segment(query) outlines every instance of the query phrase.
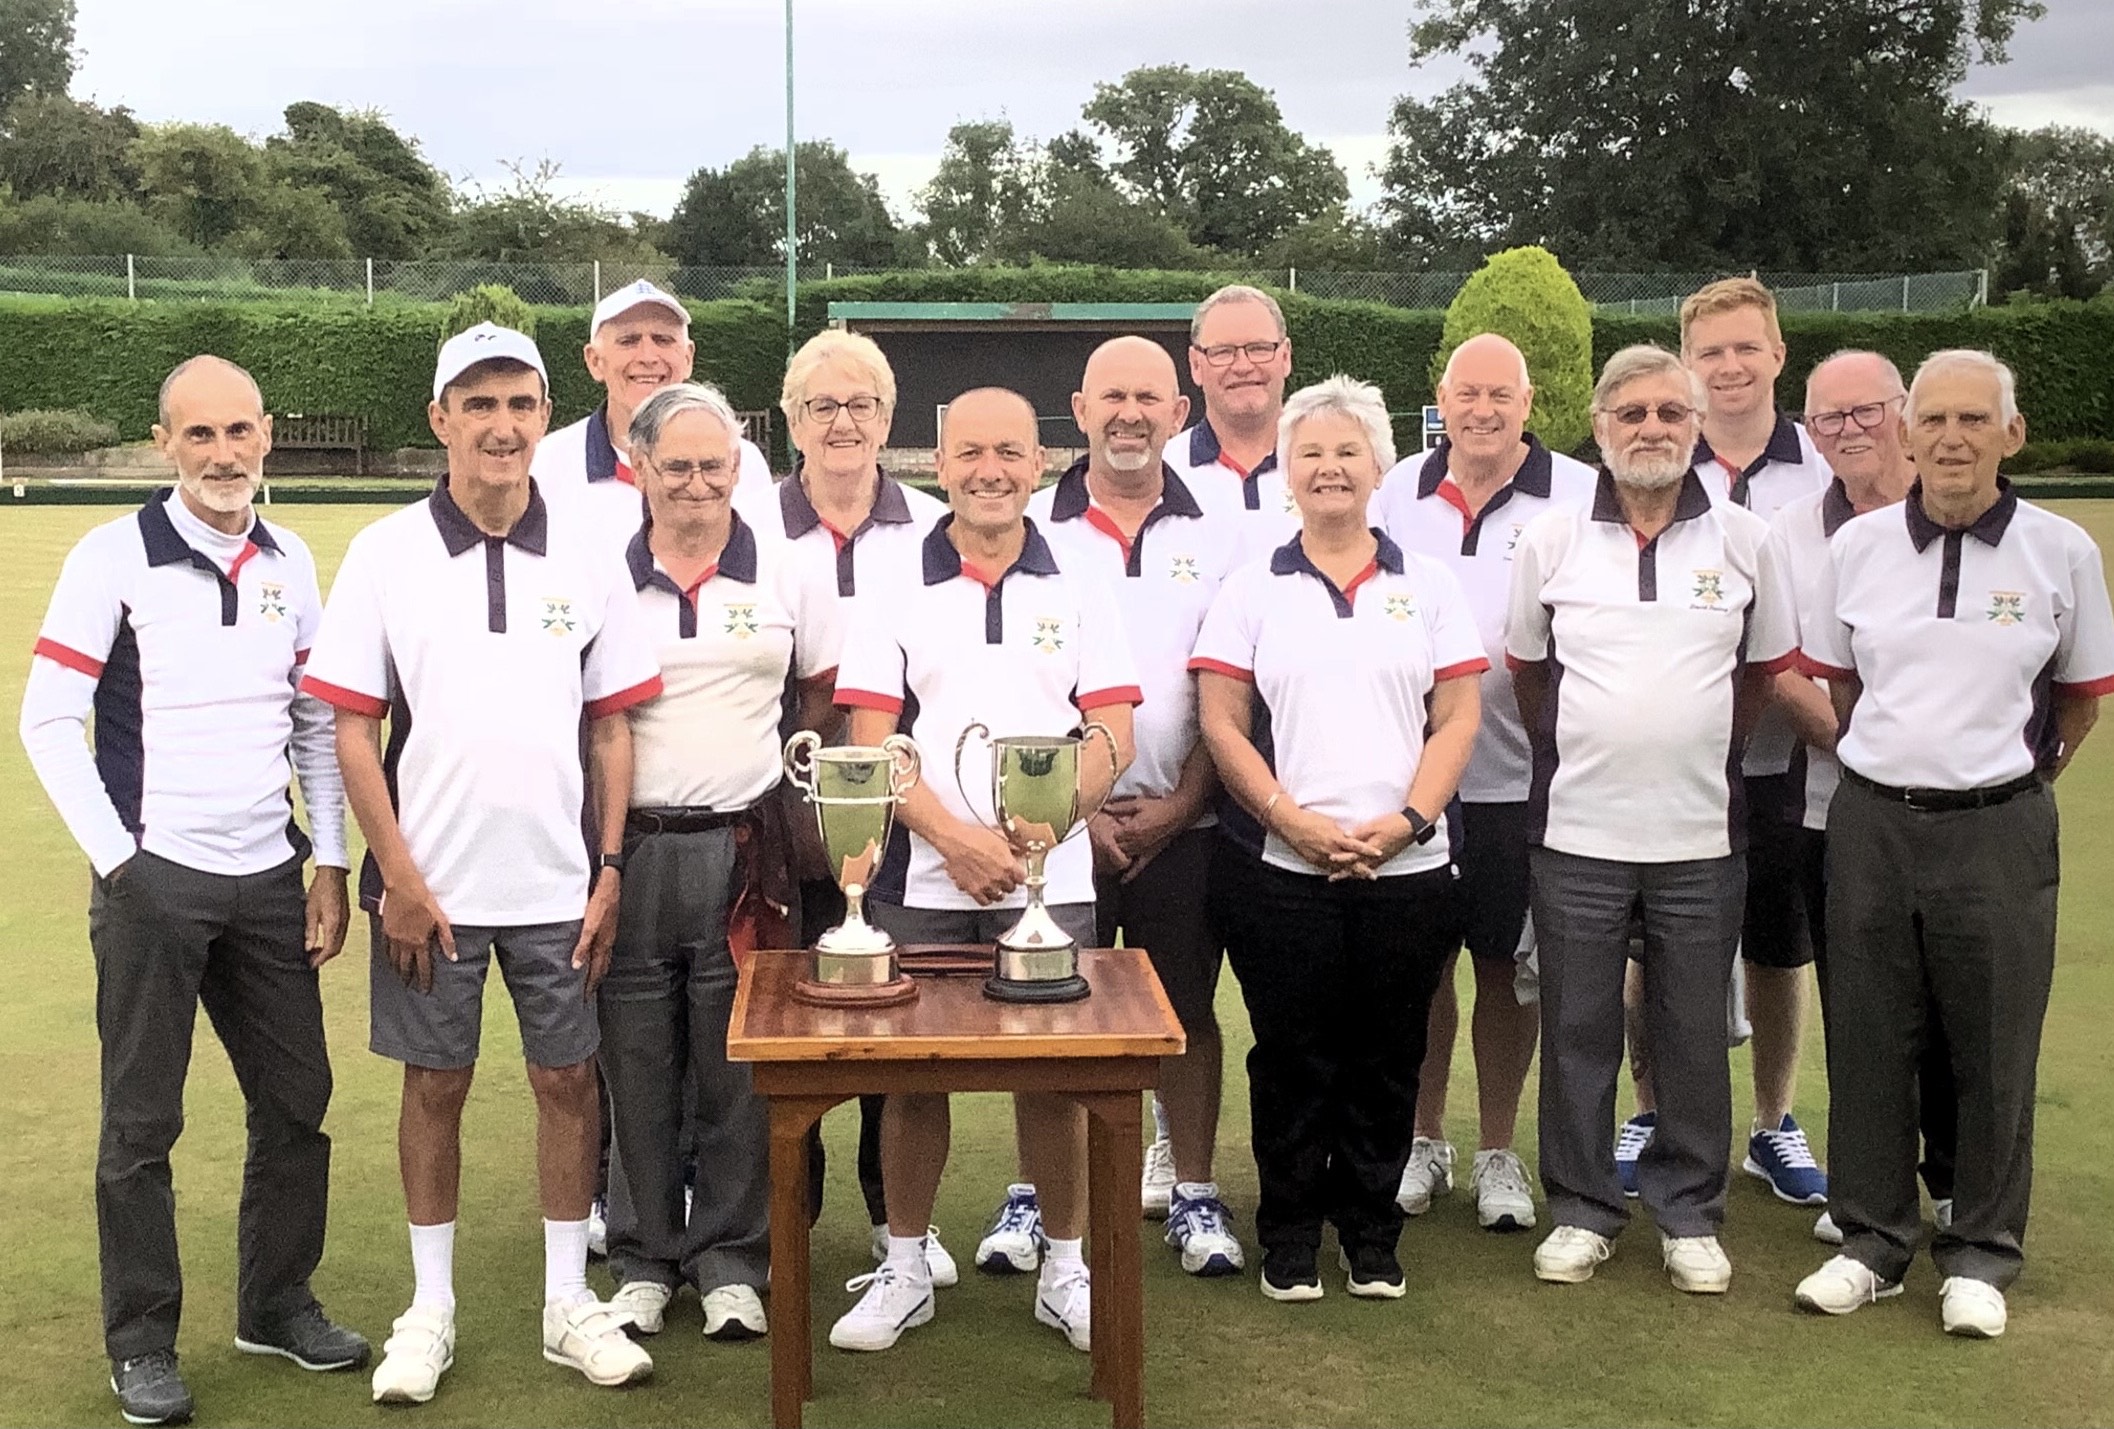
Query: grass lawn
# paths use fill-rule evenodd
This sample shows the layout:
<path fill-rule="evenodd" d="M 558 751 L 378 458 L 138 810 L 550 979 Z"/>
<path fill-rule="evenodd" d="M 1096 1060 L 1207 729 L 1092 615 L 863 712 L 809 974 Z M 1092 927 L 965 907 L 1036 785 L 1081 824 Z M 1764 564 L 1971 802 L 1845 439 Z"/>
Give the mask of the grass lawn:
<path fill-rule="evenodd" d="M 1411 1290 L 1402 1302 L 1353 1302 L 1331 1269 L 1326 1300 L 1306 1307 L 1263 1301 L 1252 1279 L 1193 1281 L 1147 1233 L 1148 1413 L 1160 1424 L 2106 1424 L 2114 1413 L 2114 1044 L 2105 1031 L 2114 996 L 2114 733 L 2102 733 L 2063 781 L 2066 862 L 2060 961 L 2041 1070 L 2037 1201 L 2029 1270 L 2012 1295 L 2011 1332 L 1994 1344 L 1950 1340 L 1937 1330 L 1937 1276 L 1920 1262 L 1903 1297 L 1839 1322 L 1794 1314 L 1790 1289 L 1828 1253 L 1809 1237 L 1812 1213 L 1778 1204 L 1754 1181 L 1737 1176 L 1725 1238 L 1737 1275 L 1726 1298 L 1683 1298 L 1665 1284 L 1650 1226 L 1635 1226 L 1590 1286 L 1545 1287 L 1528 1268 L 1533 1237 L 1482 1234 L 1462 1194 L 1410 1225 L 1402 1245 Z M 243 1140 L 238 1098 L 225 1058 L 202 1019 L 176 1173 L 189 1299 L 180 1348 L 204 1424 L 755 1424 L 768 1418 L 768 1353 L 763 1343 L 728 1348 L 702 1340 L 695 1300 L 684 1302 L 654 1346 L 658 1378 L 630 1393 L 598 1391 L 538 1356 L 541 1248 L 534 1192 L 532 1116 L 510 1013 L 494 979 L 483 1074 L 469 1106 L 459 1263 L 460 1360 L 430 1407 L 392 1416 L 369 1405 L 364 1376 L 312 1376 L 232 1350 L 235 1218 Z M 85 930 L 88 871 L 10 739 L 0 753 L 0 839 L 10 871 L 0 913 L 0 965 L 16 984 L 0 1020 L 0 1182 L 15 1188 L 0 1211 L 1 1423 L 117 1423 L 101 1350 L 93 1192 L 97 1075 L 93 977 Z M 1028 1283 L 974 1275 L 941 1295 L 938 1319 L 884 1356 L 843 1356 L 820 1339 L 848 1298 L 838 1283 L 869 1268 L 852 1162 L 855 1111 L 831 1115 L 830 1203 L 815 1240 L 817 1352 L 812 1424 L 1106 1424 L 1106 1408 L 1087 1396 L 1088 1361 L 1030 1318 Z M 353 952 L 325 969 L 325 1002 L 339 1083 L 328 1126 L 337 1144 L 331 1240 L 316 1288 L 330 1310 L 379 1341 L 408 1300 L 411 1274 L 395 1162 L 396 1069 L 367 1052 L 365 956 Z M 0 578 L 0 703 L 12 712 L 50 586 L 68 547 L 115 508 L 47 507 L 0 515 L 16 554 Z M 988 1096 L 957 1099 L 955 1155 L 936 1216 L 963 1264 L 1013 1167 L 1007 1105 Z M 1245 1016 L 1230 977 L 1219 993 L 1230 1045 L 1220 1180 L 1245 1232 L 1256 1194 L 1246 1135 Z M 351 532 L 384 513 L 375 508 L 284 506 L 273 513 L 307 537 L 329 577 Z M 1473 1071 L 1464 1034 L 1457 1057 L 1450 1131 L 1466 1153 L 1473 1143 Z M 1818 1033 L 1810 1038 L 1797 1114 L 1818 1133 L 1827 1123 Z M 2062 509 L 2114 543 L 2114 502 L 2077 502 Z M 1522 1144 L 1532 1161 L 1532 1082 Z M 1748 1056 L 1732 1057 L 1743 1100 Z"/>

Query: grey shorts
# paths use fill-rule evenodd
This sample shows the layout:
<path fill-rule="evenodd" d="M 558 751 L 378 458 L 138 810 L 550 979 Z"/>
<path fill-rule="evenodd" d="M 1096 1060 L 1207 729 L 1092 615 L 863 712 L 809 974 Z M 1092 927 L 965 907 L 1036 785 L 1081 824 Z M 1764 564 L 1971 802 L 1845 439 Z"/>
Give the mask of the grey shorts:
<path fill-rule="evenodd" d="M 454 926 L 457 962 L 435 953 L 431 990 L 423 993 L 403 980 L 389 960 L 380 917 L 371 916 L 370 1049 L 378 1055 L 425 1069 L 448 1070 L 472 1067 L 478 1059 L 485 979 L 494 951 L 517 1014 L 525 1060 L 538 1067 L 568 1067 L 590 1059 L 598 1050 L 600 1037 L 594 999 L 584 994 L 585 970 L 571 967 L 571 956 L 582 926 L 581 921 L 506 927 Z"/>
<path fill-rule="evenodd" d="M 995 943 L 1022 916 L 1020 908 L 936 909 L 911 907 L 870 898 L 865 908 L 872 922 L 903 945 Z M 1060 928 L 1083 947 L 1095 946 L 1096 928 L 1095 904 L 1091 901 L 1050 905 L 1048 910 Z"/>

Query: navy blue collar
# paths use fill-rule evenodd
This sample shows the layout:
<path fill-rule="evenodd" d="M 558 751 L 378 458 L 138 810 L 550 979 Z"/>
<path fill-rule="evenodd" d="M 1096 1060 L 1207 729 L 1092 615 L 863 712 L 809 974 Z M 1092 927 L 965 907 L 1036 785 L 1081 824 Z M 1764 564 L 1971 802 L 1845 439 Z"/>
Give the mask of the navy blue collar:
<path fill-rule="evenodd" d="M 1219 462 L 1223 448 L 1207 417 L 1198 421 L 1190 433 L 1190 465 L 1196 469 Z M 1277 457 L 1274 450 L 1251 469 L 1247 475 L 1253 477 L 1276 469 Z"/>
<path fill-rule="evenodd" d="M 1082 457 L 1058 479 L 1052 495 L 1051 517 L 1052 521 L 1068 521 L 1082 518 L 1092 506 L 1087 475 L 1090 458 Z M 1161 471 L 1163 490 L 1159 501 L 1144 521 L 1147 528 L 1163 517 L 1176 516 L 1202 518 L 1203 512 L 1190 490 L 1173 468 L 1163 461 Z"/>
<path fill-rule="evenodd" d="M 922 543 L 923 583 L 928 586 L 940 584 L 963 575 L 962 557 L 947 534 L 955 518 L 950 513 L 938 521 Z M 1015 572 L 1052 577 L 1059 574 L 1059 568 L 1047 543 L 1031 519 L 1023 518 L 1025 540 L 1019 557 L 1000 577 L 1000 583 Z"/>
<path fill-rule="evenodd" d="M 1303 535 L 1295 534 L 1290 541 L 1272 552 L 1270 566 L 1273 575 L 1309 574 L 1328 582 L 1329 578 L 1308 558 L 1303 547 Z M 1370 528 L 1377 545 L 1374 561 L 1381 569 L 1399 575 L 1404 569 L 1404 558 L 1400 547 L 1380 528 Z"/>
<path fill-rule="evenodd" d="M 736 511 L 727 538 L 712 574 L 747 584 L 755 584 L 758 577 L 758 550 L 754 532 Z M 626 549 L 626 562 L 636 590 L 656 586 L 679 596 L 687 596 L 671 578 L 657 568 L 650 549 L 650 526 L 643 528 L 632 537 Z"/>
<path fill-rule="evenodd" d="M 587 419 L 584 446 L 586 479 L 591 482 L 615 479 L 617 455 L 611 438 L 606 401 L 592 412 Z"/>
<path fill-rule="evenodd" d="M 1523 438 L 1528 450 L 1520 467 L 1507 485 L 1524 495 L 1547 499 L 1552 493 L 1553 458 L 1548 449 L 1532 433 L 1524 433 Z M 1426 458 L 1419 471 L 1417 496 L 1421 499 L 1432 497 L 1449 473 L 1450 440 L 1443 438 Z"/>
<path fill-rule="evenodd" d="M 2018 497 L 2009 479 L 1998 476 L 1999 495 L 1995 503 L 1963 531 L 1992 548 L 1998 546 L 2018 507 Z M 1912 487 L 1904 504 L 1908 532 L 1916 550 L 1920 553 L 1940 537 L 1958 533 L 1952 528 L 1944 527 L 1928 516 L 1923 504 L 1923 485 L 1919 479 Z"/>
<path fill-rule="evenodd" d="M 459 556 L 488 539 L 488 535 L 473 523 L 453 499 L 444 474 L 428 501 L 429 511 L 450 556 Z M 530 477 L 528 502 L 524 512 L 504 538 L 505 542 L 536 556 L 545 556 L 547 548 L 548 516 L 546 507 L 534 479 Z"/>
<path fill-rule="evenodd" d="M 1821 505 L 1821 517 L 1825 536 L 1831 539 L 1842 526 L 1857 514 L 1842 479 L 1837 477 L 1832 479 L 1823 494 Z"/>
<path fill-rule="evenodd" d="M 1692 468 L 1683 474 L 1672 520 L 1678 522 L 1693 519 L 1707 514 L 1711 506 L 1710 498 L 1700 479 Z M 1619 499 L 1612 474 L 1603 466 L 1598 475 L 1592 513 L 1593 520 L 1629 525 L 1629 518 Z"/>
<path fill-rule="evenodd" d="M 1798 466 L 1803 460 L 1803 450 L 1799 441 L 1798 426 L 1788 415 L 1780 413 L 1763 453 L 1741 473 L 1750 477 L 1769 461 Z M 1698 434 L 1692 463 L 1699 466 L 1716 458 L 1706 439 Z"/>
<path fill-rule="evenodd" d="M 204 559 L 175 528 L 166 508 L 169 502 L 178 498 L 176 488 L 170 487 L 153 494 L 141 508 L 138 518 L 148 564 L 153 567 Z M 253 511 L 253 523 L 245 539 L 260 549 L 282 554 L 280 547 L 263 522 Z"/>
<path fill-rule="evenodd" d="M 798 539 L 822 524 L 796 467 L 794 472 L 779 483 L 781 513 L 787 538 Z M 876 493 L 866 521 L 858 530 L 863 531 L 867 524 L 908 524 L 912 518 L 901 484 L 876 467 Z M 859 532 L 846 533 L 855 537 Z"/>

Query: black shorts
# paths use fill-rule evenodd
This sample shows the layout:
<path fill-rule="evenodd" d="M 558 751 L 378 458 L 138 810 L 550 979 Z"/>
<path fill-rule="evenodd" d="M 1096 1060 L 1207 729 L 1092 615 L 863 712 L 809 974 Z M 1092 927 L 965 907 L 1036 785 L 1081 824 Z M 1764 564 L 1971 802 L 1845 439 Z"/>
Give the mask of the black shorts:
<path fill-rule="evenodd" d="M 1748 840 L 1746 859 L 1748 872 L 1741 942 L 1742 958 L 1762 967 L 1793 969 L 1812 963 L 1815 957 L 1807 890 L 1812 841 L 1820 836 L 1803 828 L 1804 800 L 1803 779 L 1788 773 L 1744 778 Z"/>
<path fill-rule="evenodd" d="M 1515 803 L 1460 803 L 1453 807 L 1462 824 L 1457 856 L 1466 922 L 1465 944 L 1473 959 L 1515 962 L 1526 922 L 1530 896 L 1528 803 Z"/>
<path fill-rule="evenodd" d="M 1186 1033 L 1193 1034 L 1212 1025 L 1215 993 L 1222 961 L 1222 943 L 1214 927 L 1207 899 L 1207 886 L 1214 849 L 1222 840 L 1215 828 L 1190 829 L 1177 836 L 1129 883 L 1108 875 L 1096 880 L 1097 944 L 1114 947 L 1119 929 L 1125 947 L 1143 947 Z"/>

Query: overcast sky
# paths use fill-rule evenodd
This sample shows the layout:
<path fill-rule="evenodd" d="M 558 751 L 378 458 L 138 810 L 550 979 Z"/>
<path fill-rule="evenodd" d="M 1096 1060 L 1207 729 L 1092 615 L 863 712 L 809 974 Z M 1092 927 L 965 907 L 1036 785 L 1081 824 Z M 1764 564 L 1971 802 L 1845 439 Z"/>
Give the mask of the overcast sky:
<path fill-rule="evenodd" d="M 211 120 L 260 136 L 279 128 L 282 108 L 298 99 L 382 110 L 455 180 L 502 180 L 506 160 L 557 161 L 569 187 L 619 207 L 668 212 L 689 172 L 784 142 L 783 0 L 211 0 L 199 7 L 154 0 L 79 0 L 77 95 L 129 106 L 144 120 Z M 1388 107 L 1398 94 L 1442 89 L 1457 70 L 1408 70 L 1404 0 L 854 0 L 796 0 L 797 134 L 835 141 L 878 178 L 900 217 L 909 217 L 911 193 L 930 176 L 948 128 L 957 120 L 1008 117 L 1022 134 L 1043 139 L 1073 126 L 1095 83 L 1154 62 L 1241 69 L 1275 94 L 1292 128 L 1335 149 L 1359 203 L 1379 194 L 1369 168 L 1384 155 Z M 2009 124 L 2081 123 L 2114 134 L 2114 83 L 2107 66 L 2114 0 L 2048 0 L 2048 18 L 2020 32 L 2009 66 L 1974 71 L 1962 90 Z"/>

